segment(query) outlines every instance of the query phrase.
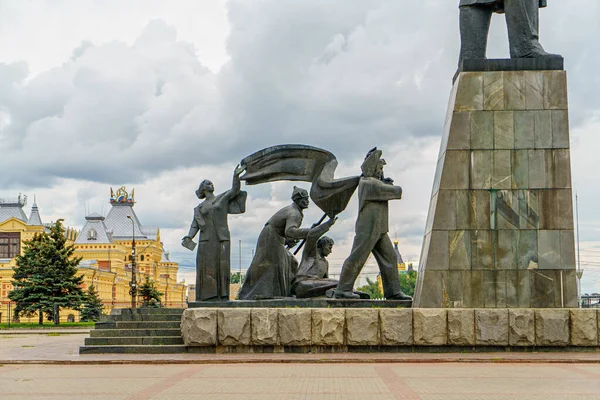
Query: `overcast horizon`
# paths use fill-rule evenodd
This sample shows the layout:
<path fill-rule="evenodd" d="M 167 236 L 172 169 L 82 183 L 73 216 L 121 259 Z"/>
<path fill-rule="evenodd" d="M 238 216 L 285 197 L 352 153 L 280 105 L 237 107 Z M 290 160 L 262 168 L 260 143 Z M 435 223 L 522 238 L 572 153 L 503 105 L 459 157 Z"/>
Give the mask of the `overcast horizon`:
<path fill-rule="evenodd" d="M 404 199 L 390 203 L 390 237 L 398 239 L 402 256 L 417 267 L 450 88 L 459 55 L 458 0 L 423 0 L 415 3 L 392 0 L 181 0 L 175 3 L 158 0 L 0 0 L 0 151 L 3 167 L 0 176 L 0 199 L 28 195 L 27 216 L 35 195 L 44 223 L 63 217 L 66 225 L 82 229 L 86 213 L 109 213 L 110 188 L 135 189 L 135 210 L 143 225 L 159 225 L 164 246 L 181 265 L 179 277 L 193 284 L 195 254 L 180 246 L 198 202 L 194 192 L 203 178 L 213 180 L 217 194 L 230 188 L 232 172 L 241 159 L 264 147 L 298 142 L 334 152 L 340 164 L 335 177 L 359 175 L 361 161 L 368 150 L 378 145 L 387 161 L 386 174 L 404 189 Z M 540 11 L 541 41 L 547 51 L 563 54 L 568 75 L 573 194 L 578 193 L 583 293 L 600 292 L 600 212 L 594 204 L 600 193 L 596 172 L 600 169 L 600 107 L 597 40 L 600 35 L 600 2 L 593 0 L 549 1 L 549 6 Z M 242 270 L 247 269 L 260 229 L 275 211 L 290 203 L 293 182 L 248 186 L 247 213 L 230 217 L 232 272 L 239 270 L 239 241 L 242 240 Z M 330 261 L 335 276 L 351 247 L 358 204 L 355 197 L 328 234 L 336 241 Z M 488 58 L 507 58 L 508 46 L 504 16 L 493 17 L 488 52 Z M 305 227 L 319 220 L 322 212 L 312 205 L 305 214 Z M 364 270 L 373 278 L 378 270 L 371 258 Z"/>

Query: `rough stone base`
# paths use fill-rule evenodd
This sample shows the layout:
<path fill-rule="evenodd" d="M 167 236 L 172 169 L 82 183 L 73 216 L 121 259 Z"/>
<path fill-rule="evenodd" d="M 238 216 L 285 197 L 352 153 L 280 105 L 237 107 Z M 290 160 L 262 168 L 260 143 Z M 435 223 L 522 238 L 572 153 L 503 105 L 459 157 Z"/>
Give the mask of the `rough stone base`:
<path fill-rule="evenodd" d="M 527 351 L 531 349 L 575 349 L 600 351 L 598 340 L 600 310 L 528 309 L 396 309 L 308 309 L 304 308 L 240 310 L 236 309 L 215 309 L 203 308 L 185 310 L 182 319 L 182 336 L 189 352 L 212 353 L 294 353 L 378 352 L 443 351 Z"/>

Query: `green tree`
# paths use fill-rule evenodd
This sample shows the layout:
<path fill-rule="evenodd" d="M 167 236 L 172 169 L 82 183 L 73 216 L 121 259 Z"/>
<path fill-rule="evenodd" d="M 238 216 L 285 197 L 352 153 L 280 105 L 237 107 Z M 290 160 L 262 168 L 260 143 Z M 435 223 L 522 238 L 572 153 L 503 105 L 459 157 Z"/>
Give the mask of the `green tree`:
<path fill-rule="evenodd" d="M 86 300 L 83 305 L 81 312 L 81 321 L 91 321 L 98 322 L 102 314 L 103 308 L 102 302 L 94 285 L 90 285 L 87 291 L 86 296 Z"/>
<path fill-rule="evenodd" d="M 161 298 L 163 293 L 158 291 L 155 287 L 155 282 L 146 277 L 145 281 L 138 289 L 138 294 L 142 299 L 142 307 L 158 308 L 161 307 Z"/>
<path fill-rule="evenodd" d="M 417 273 L 415 270 L 405 273 L 400 273 L 399 276 L 401 289 L 406 295 L 413 296 L 416 285 Z"/>
<path fill-rule="evenodd" d="M 232 284 L 236 284 L 243 283 L 243 277 L 241 273 L 239 272 L 234 272 L 236 273 L 231 273 L 230 278 L 230 283 Z"/>
<path fill-rule="evenodd" d="M 66 244 L 65 230 L 60 219 L 55 224 L 51 225 L 48 232 L 37 234 L 30 240 L 24 241 L 23 254 L 16 257 L 16 266 L 14 270 L 12 285 L 15 289 L 9 293 L 8 297 L 16 303 L 15 316 L 31 316 L 39 312 L 39 324 L 43 324 L 43 313 L 51 321 L 54 315 L 55 324 L 59 323 L 60 308 L 69 308 L 75 310 L 79 310 L 86 297 L 81 288 L 83 276 L 77 274 L 77 267 L 81 261 L 81 257 L 73 257 L 75 246 Z"/>
<path fill-rule="evenodd" d="M 377 280 L 373 281 L 368 278 L 367 279 L 367 284 L 361 287 L 357 288 L 357 290 L 365 293 L 369 294 L 371 299 L 381 299 L 383 298 L 383 294 L 380 289 Z"/>

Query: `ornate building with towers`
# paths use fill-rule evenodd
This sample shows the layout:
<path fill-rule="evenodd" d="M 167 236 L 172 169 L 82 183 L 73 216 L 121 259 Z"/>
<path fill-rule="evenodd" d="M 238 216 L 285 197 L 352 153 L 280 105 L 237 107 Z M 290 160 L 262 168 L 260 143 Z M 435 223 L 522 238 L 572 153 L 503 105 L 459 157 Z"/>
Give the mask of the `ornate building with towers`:
<path fill-rule="evenodd" d="M 132 274 L 133 258 L 132 253 L 134 240 L 136 258 L 135 262 L 137 287 L 148 278 L 154 282 L 158 290 L 163 293 L 162 302 L 165 307 L 185 307 L 187 287 L 184 282 L 177 282 L 178 264 L 169 259 L 169 253 L 164 250 L 161 240 L 159 227 L 143 225 L 133 209 L 135 203 L 134 192 L 128 193 L 125 187 L 121 187 L 115 193 L 111 187 L 111 208 L 106 217 L 96 214 L 86 215 L 86 223 L 75 241 L 76 255 L 82 257 L 80 268 L 86 277 L 86 281 L 94 284 L 98 291 L 107 311 L 113 308 L 121 308 L 130 307 L 131 301 L 129 290 Z"/>
<path fill-rule="evenodd" d="M 187 287 L 184 282 L 177 282 L 178 264 L 169 259 L 169 253 L 164 250 L 161 240 L 159 227 L 143 225 L 133 209 L 135 203 L 133 189 L 130 195 L 123 186 L 115 192 L 111 189 L 110 203 L 112 207 L 106 217 L 93 213 L 85 217 L 85 224 L 80 232 L 72 228 L 66 228 L 67 243 L 76 246 L 75 255 L 82 258 L 78 270 L 84 277 L 83 289 L 87 290 L 89 286 L 94 285 L 104 305 L 104 312 L 108 313 L 114 308 L 131 307 L 130 285 L 132 277 L 132 246 L 135 239 L 136 255 L 136 278 L 137 286 L 141 285 L 147 277 L 154 282 L 157 289 L 163 293 L 162 304 L 166 307 L 185 307 Z M 11 284 L 16 255 L 22 254 L 23 242 L 32 238 L 37 233 L 42 233 L 47 229 L 41 218 L 38 206 L 34 200 L 29 218 L 23 209 L 27 203 L 27 196 L 21 195 L 14 199 L 0 199 L 0 323 L 7 322 L 10 315 L 8 293 L 13 289 Z M 78 313 L 64 309 L 61 313 L 61 321 L 78 320 Z M 38 317 L 20 319 L 24 322 L 31 321 L 36 322 Z"/>

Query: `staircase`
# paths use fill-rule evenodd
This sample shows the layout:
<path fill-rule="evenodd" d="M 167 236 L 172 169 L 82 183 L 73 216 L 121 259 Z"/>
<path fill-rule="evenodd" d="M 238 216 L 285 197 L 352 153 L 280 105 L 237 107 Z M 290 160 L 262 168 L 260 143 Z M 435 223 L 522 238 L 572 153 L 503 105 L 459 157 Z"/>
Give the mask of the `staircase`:
<path fill-rule="evenodd" d="M 110 315 L 103 317 L 102 321 L 95 324 L 95 329 L 90 331 L 90 337 L 85 339 L 85 345 L 80 347 L 79 354 L 107 354 L 111 353 L 128 354 L 149 354 L 186 353 L 186 347 L 182 340 L 180 326 L 183 309 L 159 308 L 140 308 L 138 309 L 113 309 Z"/>

